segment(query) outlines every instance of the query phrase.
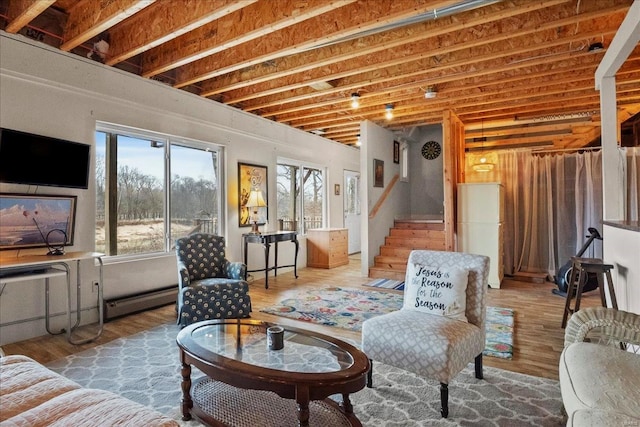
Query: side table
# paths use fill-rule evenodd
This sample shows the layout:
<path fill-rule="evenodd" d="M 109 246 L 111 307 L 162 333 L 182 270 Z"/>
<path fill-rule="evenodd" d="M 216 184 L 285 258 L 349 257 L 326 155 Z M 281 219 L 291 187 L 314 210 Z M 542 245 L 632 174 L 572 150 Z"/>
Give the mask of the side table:
<path fill-rule="evenodd" d="M 297 260 L 299 248 L 299 244 L 296 231 L 279 231 L 277 232 L 269 232 L 258 234 L 248 233 L 242 235 L 243 240 L 244 260 L 244 264 L 248 266 L 248 243 L 255 243 L 260 244 L 264 247 L 265 265 L 264 269 L 245 270 L 248 272 L 265 271 L 265 289 L 268 289 L 268 272 L 272 270 L 277 277 L 277 268 L 294 267 L 294 272 L 295 278 L 298 278 L 297 271 Z M 289 241 L 295 244 L 295 252 L 293 264 L 278 266 L 278 242 Z M 274 266 L 269 267 L 269 255 L 271 243 L 275 243 Z"/>

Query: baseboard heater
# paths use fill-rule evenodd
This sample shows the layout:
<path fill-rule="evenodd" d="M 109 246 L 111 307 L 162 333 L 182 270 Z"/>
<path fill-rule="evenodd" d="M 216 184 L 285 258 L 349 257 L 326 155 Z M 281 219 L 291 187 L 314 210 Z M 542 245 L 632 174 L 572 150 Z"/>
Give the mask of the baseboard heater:
<path fill-rule="evenodd" d="M 114 299 L 104 301 L 104 320 L 106 321 L 123 316 L 170 304 L 175 303 L 177 298 L 178 289 L 177 285 L 166 288 Z"/>

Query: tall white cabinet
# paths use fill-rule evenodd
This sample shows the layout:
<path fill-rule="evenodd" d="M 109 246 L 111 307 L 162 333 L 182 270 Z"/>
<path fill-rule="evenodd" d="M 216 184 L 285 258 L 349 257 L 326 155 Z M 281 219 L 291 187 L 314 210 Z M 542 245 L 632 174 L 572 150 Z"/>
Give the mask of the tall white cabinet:
<path fill-rule="evenodd" d="M 469 253 L 490 256 L 489 287 L 494 288 L 500 288 L 503 275 L 503 233 L 504 205 L 503 186 L 499 183 L 466 183 L 457 185 L 458 203 L 457 234 L 459 251 Z"/>

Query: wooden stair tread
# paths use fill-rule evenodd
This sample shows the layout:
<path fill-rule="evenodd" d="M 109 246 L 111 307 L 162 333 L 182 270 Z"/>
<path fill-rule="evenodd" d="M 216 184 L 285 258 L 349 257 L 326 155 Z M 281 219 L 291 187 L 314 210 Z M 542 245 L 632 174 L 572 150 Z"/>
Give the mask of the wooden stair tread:
<path fill-rule="evenodd" d="M 394 227 L 389 230 L 389 234 L 385 238 L 385 243 L 379 247 L 379 255 L 374 256 L 374 266 L 369 268 L 369 277 L 376 278 L 384 278 L 396 280 L 404 280 L 408 258 L 412 250 L 445 250 L 446 244 L 446 237 L 444 229 L 444 223 L 438 222 L 407 220 L 394 220 Z"/>

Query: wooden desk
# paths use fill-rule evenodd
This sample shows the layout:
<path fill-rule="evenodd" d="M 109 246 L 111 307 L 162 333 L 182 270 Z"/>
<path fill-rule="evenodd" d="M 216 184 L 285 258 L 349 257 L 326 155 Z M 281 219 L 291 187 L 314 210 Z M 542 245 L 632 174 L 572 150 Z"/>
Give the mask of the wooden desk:
<path fill-rule="evenodd" d="M 103 328 L 103 263 L 101 258 L 105 254 L 90 252 L 69 252 L 61 255 L 28 255 L 16 257 L 0 257 L 0 296 L 6 284 L 17 282 L 41 279 L 45 279 L 45 320 L 47 332 L 54 335 L 66 333 L 67 339 L 71 344 L 82 344 L 95 340 L 101 335 Z M 97 259 L 99 263 L 98 299 L 99 328 L 95 336 L 81 340 L 74 340 L 71 333 L 77 329 L 81 321 L 81 287 L 80 260 Z M 49 278 L 65 275 L 67 288 L 66 297 L 66 311 L 68 323 L 68 328 L 55 332 L 50 331 L 50 318 L 49 301 L 50 295 Z M 68 262 L 76 261 L 77 273 L 76 295 L 77 301 L 75 325 L 72 325 L 71 306 L 71 290 L 70 269 Z"/>
<path fill-rule="evenodd" d="M 257 243 L 263 245 L 265 257 L 265 269 L 247 270 L 247 272 L 265 271 L 265 289 L 268 289 L 268 272 L 274 269 L 274 275 L 277 276 L 277 268 L 294 267 L 294 274 L 297 279 L 297 259 L 299 248 L 299 244 L 296 231 L 281 231 L 277 232 L 268 232 L 260 234 L 243 234 L 244 264 L 248 266 L 248 243 Z M 294 264 L 288 265 L 278 266 L 278 242 L 289 241 L 295 244 Z M 275 261 L 273 267 L 269 267 L 269 259 L 270 245 L 275 242 Z"/>

